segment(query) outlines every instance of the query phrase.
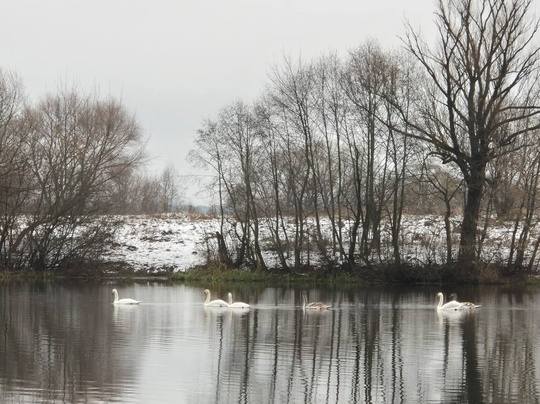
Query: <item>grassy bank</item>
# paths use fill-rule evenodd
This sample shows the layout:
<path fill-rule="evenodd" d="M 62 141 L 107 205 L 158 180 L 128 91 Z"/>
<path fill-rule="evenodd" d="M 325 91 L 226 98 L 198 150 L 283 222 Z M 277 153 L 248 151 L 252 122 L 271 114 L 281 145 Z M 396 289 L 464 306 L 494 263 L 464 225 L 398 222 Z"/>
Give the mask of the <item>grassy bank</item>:
<path fill-rule="evenodd" d="M 229 269 L 218 266 L 198 267 L 185 272 L 176 272 L 169 275 L 171 281 L 186 282 L 217 283 L 229 282 L 234 283 L 258 283 L 272 285 L 304 285 L 308 286 L 324 285 L 363 286 L 377 284 L 473 284 L 477 285 L 484 284 L 521 284 L 540 285 L 540 277 L 521 274 L 509 274 L 504 272 L 502 268 L 491 266 L 487 266 L 477 271 L 477 277 L 473 279 L 463 279 L 459 277 L 459 268 L 453 265 L 424 267 L 403 265 L 401 266 L 359 267 L 351 270 L 339 269 L 330 270 L 322 268 L 306 268 L 302 271 L 294 271 L 288 272 L 276 270 L 260 271 L 252 271 L 245 269 Z"/>
<path fill-rule="evenodd" d="M 281 286 L 294 285 L 304 285 L 308 286 L 327 285 L 367 285 L 366 280 L 358 276 L 344 272 L 333 274 L 311 271 L 311 273 L 302 273 L 296 272 L 288 273 L 273 271 L 253 271 L 238 269 L 225 269 L 218 267 L 212 268 L 200 267 L 184 272 L 176 272 L 168 276 L 170 280 L 176 282 L 199 283 L 256 283 L 266 285 L 277 285 Z"/>
<path fill-rule="evenodd" d="M 201 266 L 185 271 L 174 272 L 170 269 L 156 272 L 135 271 L 120 265 L 113 266 L 109 265 L 101 268 L 72 268 L 66 271 L 34 271 L 28 270 L 6 271 L 0 271 L 0 281 L 19 280 L 75 280 L 79 279 L 92 280 L 104 280 L 109 279 L 122 280 L 157 279 L 161 281 L 194 284 L 256 284 L 264 286 L 308 286 L 331 285 L 343 287 L 357 286 L 366 286 L 376 284 L 484 284 L 526 284 L 540 288 L 540 277 L 523 275 L 503 276 L 500 271 L 493 269 L 484 272 L 483 279 L 477 279 L 473 282 L 461 282 L 455 278 L 455 268 L 449 267 L 418 267 L 414 266 L 357 268 L 353 270 L 313 268 L 306 268 L 301 271 L 292 271 L 288 272 L 279 270 L 255 271 L 244 269 L 237 269 L 225 268 L 219 265 L 211 266 Z"/>

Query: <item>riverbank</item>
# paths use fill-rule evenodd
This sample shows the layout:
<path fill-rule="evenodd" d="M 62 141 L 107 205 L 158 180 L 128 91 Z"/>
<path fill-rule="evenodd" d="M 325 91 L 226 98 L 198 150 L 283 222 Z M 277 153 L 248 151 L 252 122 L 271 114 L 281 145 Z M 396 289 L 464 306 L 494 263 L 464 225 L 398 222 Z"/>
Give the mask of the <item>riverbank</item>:
<path fill-rule="evenodd" d="M 187 271 L 155 273 L 151 274 L 123 269 L 114 272 L 107 266 L 101 270 L 95 268 L 91 271 L 0 271 L 0 281 L 4 282 L 15 281 L 28 281 L 53 282 L 70 280 L 75 281 L 110 282 L 142 283 L 149 282 L 182 283 L 192 285 L 242 285 L 281 286 L 285 287 L 298 286 L 304 287 L 333 286 L 345 289 L 375 285 L 456 285 L 464 283 L 455 280 L 448 272 L 451 268 L 421 268 L 403 267 L 399 269 L 388 267 L 384 268 L 360 269 L 353 271 L 339 271 L 311 270 L 303 272 L 287 272 L 274 270 L 264 271 L 252 271 L 245 269 L 228 269 L 218 266 L 209 267 L 205 266 L 196 267 Z M 474 282 L 478 285 L 496 285 L 540 287 L 540 275 L 529 275 L 515 276 L 502 276 L 481 282 Z"/>
<path fill-rule="evenodd" d="M 344 264 L 328 267 L 315 249 L 308 250 L 309 263 L 300 270 L 294 269 L 290 271 L 279 269 L 272 245 L 262 245 L 264 258 L 269 263 L 276 263 L 275 268 L 262 271 L 243 269 L 227 269 L 212 262 L 212 235 L 220 230 L 220 221 L 214 218 L 183 215 L 161 215 L 157 216 L 122 216 L 117 218 L 119 225 L 115 232 L 114 241 L 106 250 L 99 266 L 74 267 L 58 272 L 18 272 L 8 273 L 0 271 L 0 279 L 30 278 L 69 278 L 162 279 L 181 282 L 254 282 L 294 284 L 301 283 L 312 284 L 368 284 L 385 283 L 414 284 L 418 283 L 431 284 L 454 283 L 457 268 L 439 263 L 446 254 L 442 218 L 408 216 L 403 218 L 403 226 L 406 237 L 403 241 L 403 264 L 398 267 L 382 263 L 347 268 Z M 523 276 L 505 277 L 503 268 L 497 265 L 507 252 L 511 233 L 508 225 L 500 224 L 490 227 L 491 231 L 484 244 L 487 264 L 481 269 L 481 283 L 511 283 L 523 281 Z M 331 223 L 322 220 L 324 235 L 331 232 Z M 460 222 L 456 217 L 452 226 L 458 226 Z M 536 281 L 535 276 L 529 276 L 528 280 Z M 458 239 L 453 244 L 458 246 Z"/>

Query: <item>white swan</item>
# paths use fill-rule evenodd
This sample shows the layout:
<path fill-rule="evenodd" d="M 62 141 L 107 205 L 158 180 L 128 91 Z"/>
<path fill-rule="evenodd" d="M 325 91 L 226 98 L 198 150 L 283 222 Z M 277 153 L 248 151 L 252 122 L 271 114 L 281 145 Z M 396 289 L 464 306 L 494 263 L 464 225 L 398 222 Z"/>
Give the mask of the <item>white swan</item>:
<path fill-rule="evenodd" d="M 211 302 L 211 294 L 209 290 L 205 288 L 204 293 L 206 295 L 206 299 L 204 303 L 205 308 L 206 307 L 228 307 L 228 304 L 224 301 L 220 299 L 212 300 Z"/>
<path fill-rule="evenodd" d="M 437 310 L 456 310 L 461 309 L 462 304 L 456 301 L 451 301 L 444 304 L 443 305 L 444 297 L 443 295 L 440 291 L 437 295 L 438 299 L 439 299 L 437 307 Z"/>
<path fill-rule="evenodd" d="M 228 307 L 231 308 L 238 308 L 242 309 L 246 308 L 250 308 L 250 305 L 246 303 L 242 302 L 234 302 L 233 304 L 233 300 L 232 293 L 228 293 Z"/>
<path fill-rule="evenodd" d="M 305 292 L 302 296 L 303 304 L 303 309 L 305 310 L 307 309 L 311 309 L 320 310 L 328 309 L 332 306 L 326 304 L 322 302 L 312 302 L 308 304 L 306 295 Z"/>
<path fill-rule="evenodd" d="M 130 298 L 119 299 L 117 290 L 113 288 L 112 293 L 114 296 L 114 300 L 113 304 L 116 304 L 135 305 L 140 303 L 141 302 Z"/>
<path fill-rule="evenodd" d="M 477 308 L 481 306 L 480 304 L 476 304 L 471 302 L 459 302 L 461 305 L 460 309 L 473 309 Z M 453 301 L 457 301 L 457 295 L 456 293 L 452 293 L 450 296 L 450 299 L 451 297 Z"/>

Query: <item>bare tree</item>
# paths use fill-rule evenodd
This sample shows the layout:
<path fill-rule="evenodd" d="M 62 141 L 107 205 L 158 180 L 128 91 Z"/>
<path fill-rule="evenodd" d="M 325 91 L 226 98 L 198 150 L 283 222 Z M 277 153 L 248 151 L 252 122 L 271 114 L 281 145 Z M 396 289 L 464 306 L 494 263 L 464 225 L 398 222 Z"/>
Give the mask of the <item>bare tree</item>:
<path fill-rule="evenodd" d="M 252 108 L 241 102 L 236 102 L 220 112 L 219 126 L 223 144 L 228 150 L 232 158 L 230 162 L 229 183 L 235 185 L 228 188 L 228 197 L 236 218 L 241 231 L 236 235 L 240 242 L 240 252 L 236 266 L 246 263 L 257 269 L 267 269 L 260 245 L 258 189 L 261 178 L 259 167 L 261 165 L 262 151 L 257 123 Z"/>
<path fill-rule="evenodd" d="M 531 268 L 531 262 L 526 264 L 527 252 L 532 230 L 536 225 L 539 183 L 540 179 L 540 157 L 538 131 L 530 131 L 519 140 L 524 146 L 514 153 L 503 156 L 493 160 L 488 166 L 490 175 L 489 200 L 495 207 L 498 217 L 508 222 L 513 221 L 513 228 L 508 257 L 506 257 L 506 267 L 511 270 L 522 271 L 527 267 Z"/>
<path fill-rule="evenodd" d="M 380 226 L 389 187 L 390 176 L 391 156 L 397 157 L 395 148 L 396 144 L 392 144 L 394 135 L 393 128 L 389 123 L 395 120 L 392 110 L 388 108 L 387 101 L 379 95 L 390 91 L 395 94 L 396 88 L 392 89 L 392 77 L 394 73 L 390 57 L 385 54 L 376 41 L 370 41 L 349 54 L 350 58 L 347 65 L 345 87 L 347 96 L 354 107 L 354 113 L 356 125 L 349 143 L 354 150 L 351 154 L 351 161 L 358 161 L 354 166 L 361 167 L 363 171 L 355 174 L 360 180 L 363 186 L 358 188 L 353 199 L 358 200 L 357 212 L 362 228 L 359 245 L 361 257 L 368 263 L 372 251 L 380 251 Z M 402 171 L 399 166 L 394 165 L 395 169 Z M 401 181 L 396 177 L 396 185 Z M 389 150 L 394 147 L 394 151 Z"/>
<path fill-rule="evenodd" d="M 251 107 L 242 102 L 238 101 L 220 110 L 217 120 L 206 122 L 203 129 L 199 130 L 196 140 L 197 148 L 190 153 L 190 159 L 199 165 L 210 167 L 215 171 L 220 198 L 221 228 L 213 236 L 216 240 L 219 252 L 219 261 L 227 266 L 237 267 L 244 265 L 259 269 L 267 269 L 262 253 L 259 236 L 259 211 L 260 207 L 258 193 L 261 178 L 259 169 L 261 153 L 259 134 L 254 112 Z M 226 240 L 233 244 L 229 249 Z"/>
<path fill-rule="evenodd" d="M 434 198 L 438 199 L 442 202 L 443 210 L 443 215 L 446 244 L 446 263 L 453 262 L 453 246 L 452 235 L 453 231 L 451 223 L 451 219 L 453 211 L 453 200 L 459 195 L 462 190 L 462 180 L 456 179 L 456 173 L 448 170 L 446 166 L 430 162 L 432 156 L 428 154 L 422 162 L 421 173 L 418 180 L 424 182 L 429 185 L 424 190 L 422 194 L 426 198 L 433 200 Z"/>
<path fill-rule="evenodd" d="M 264 135 L 261 139 L 261 146 L 264 151 L 265 158 L 261 160 L 260 172 L 267 175 L 261 175 L 260 179 L 264 182 L 259 186 L 262 212 L 272 236 L 272 242 L 280 264 L 283 269 L 289 271 L 288 259 L 290 254 L 289 243 L 289 235 L 286 230 L 286 223 L 289 205 L 288 200 L 289 191 L 285 184 L 287 182 L 281 162 L 285 161 L 281 135 L 283 131 L 279 129 L 281 120 L 274 114 L 272 101 L 264 96 L 255 108 L 259 128 Z"/>
<path fill-rule="evenodd" d="M 228 182 L 227 171 L 227 150 L 223 150 L 218 127 L 218 123 L 214 120 L 207 119 L 203 122 L 202 127 L 197 131 L 197 135 L 195 141 L 195 148 L 190 151 L 188 157 L 191 162 L 198 167 L 209 169 L 215 173 L 214 180 L 210 182 L 208 186 L 217 188 L 219 207 L 220 229 L 215 235 L 217 241 L 219 252 L 219 262 L 227 266 L 232 266 L 233 263 L 231 254 L 225 242 L 224 235 L 228 230 L 226 229 L 227 197 Z"/>
<path fill-rule="evenodd" d="M 168 164 L 163 170 L 160 177 L 160 195 L 162 200 L 161 207 L 161 212 L 169 213 L 177 209 L 181 202 L 180 197 L 180 182 L 178 174 L 173 164 Z"/>
<path fill-rule="evenodd" d="M 314 71 L 311 65 L 304 66 L 300 61 L 296 66 L 290 59 L 285 59 L 285 66 L 281 69 L 276 68 L 271 76 L 268 97 L 273 106 L 274 113 L 278 116 L 281 122 L 277 127 L 282 145 L 282 171 L 286 182 L 285 186 L 294 211 L 293 217 L 295 230 L 293 239 L 294 263 L 294 268 L 300 268 L 303 263 L 302 255 L 309 241 L 309 236 L 306 227 L 306 218 L 310 207 L 318 222 L 318 202 L 316 192 L 317 187 L 314 172 L 314 157 L 313 126 L 314 104 L 312 96 L 315 83 Z"/>
<path fill-rule="evenodd" d="M 408 123 L 414 128 L 408 134 L 434 145 L 443 163 L 453 163 L 460 169 L 467 189 L 458 259 L 463 277 L 476 279 L 476 235 L 481 205 L 486 179 L 486 165 L 496 157 L 514 151 L 516 139 L 528 131 L 539 127 L 540 104 L 537 96 L 539 49 L 531 45 L 538 28 L 538 22 L 531 19 L 532 0 L 499 1 L 495 0 L 439 0 L 436 13 L 438 40 L 436 47 L 431 48 L 422 41 L 419 35 L 410 28 L 405 42 L 409 50 L 422 65 L 426 74 L 423 102 L 417 106 L 418 110 L 414 120 L 409 119 Z"/>
<path fill-rule="evenodd" d="M 316 74 L 317 86 L 315 93 L 317 115 L 316 120 L 324 150 L 315 165 L 315 172 L 322 205 L 332 224 L 332 255 L 339 260 L 347 259 L 349 267 L 354 263 L 346 252 L 345 237 L 342 224 L 345 218 L 343 207 L 344 185 L 343 186 L 345 166 L 348 161 L 342 151 L 345 133 L 349 111 L 347 100 L 342 85 L 343 67 L 341 62 L 334 54 L 320 59 L 316 66 Z"/>
<path fill-rule="evenodd" d="M 117 195 L 126 172 L 130 172 L 142 159 L 144 146 L 141 141 L 141 132 L 133 116 L 127 113 L 123 106 L 114 99 L 100 100 L 95 97 L 81 95 L 73 91 L 66 91 L 46 97 L 34 107 L 28 108 L 23 119 L 25 127 L 23 151 L 28 162 L 28 170 L 24 175 L 32 179 L 30 194 L 20 212 L 26 214 L 26 219 L 15 232 L 9 244 L 9 254 L 18 256 L 29 266 L 37 269 L 56 268 L 70 261 L 97 257 L 111 229 L 94 219 L 96 214 L 109 212 L 118 201 Z"/>

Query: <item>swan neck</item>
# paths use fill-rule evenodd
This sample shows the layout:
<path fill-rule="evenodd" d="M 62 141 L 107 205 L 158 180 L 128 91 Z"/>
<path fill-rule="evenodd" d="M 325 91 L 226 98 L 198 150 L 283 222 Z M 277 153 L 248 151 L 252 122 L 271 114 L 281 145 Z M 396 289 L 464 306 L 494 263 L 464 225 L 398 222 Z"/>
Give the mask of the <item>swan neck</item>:
<path fill-rule="evenodd" d="M 117 302 L 119 300 L 118 293 L 115 289 L 113 292 L 114 296 L 114 302 Z"/>
<path fill-rule="evenodd" d="M 439 299 L 437 307 L 437 309 L 440 309 L 442 307 L 443 303 L 443 295 L 441 294 L 439 294 L 438 299 Z"/>
<path fill-rule="evenodd" d="M 205 304 L 208 304 L 210 300 L 210 293 L 209 290 L 206 294 L 206 297 Z"/>
<path fill-rule="evenodd" d="M 231 305 L 233 304 L 232 294 L 230 292 L 228 295 L 228 304 Z"/>

